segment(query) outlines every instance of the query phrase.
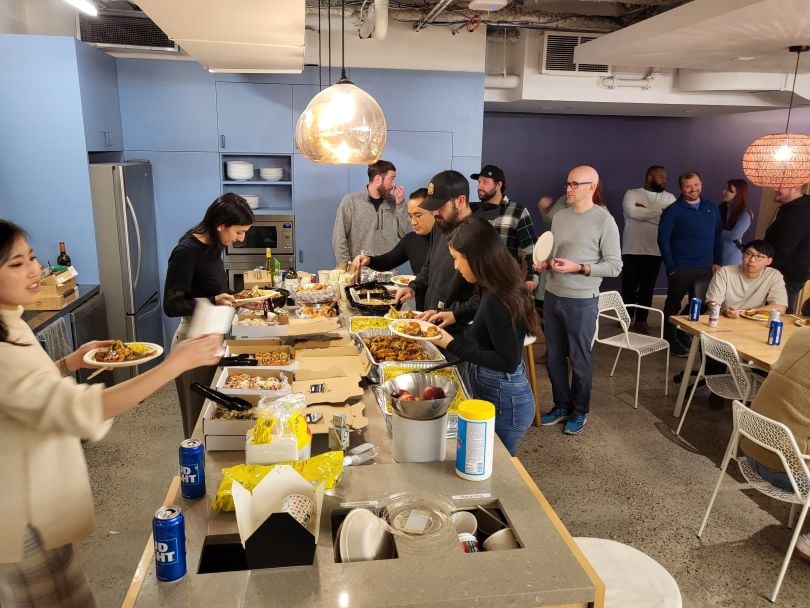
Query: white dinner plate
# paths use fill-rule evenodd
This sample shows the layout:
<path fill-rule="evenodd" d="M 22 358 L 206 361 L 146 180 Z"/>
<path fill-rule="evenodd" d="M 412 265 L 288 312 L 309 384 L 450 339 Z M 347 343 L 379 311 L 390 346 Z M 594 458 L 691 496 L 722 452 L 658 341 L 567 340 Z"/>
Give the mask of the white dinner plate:
<path fill-rule="evenodd" d="M 395 334 L 407 339 L 429 341 L 435 341 L 441 339 L 441 334 L 432 337 L 416 336 L 411 335 L 397 330 L 397 326 L 404 323 L 418 323 L 423 332 L 428 328 L 436 326 L 429 322 L 415 319 L 412 320 L 402 320 L 394 321 L 389 325 L 389 329 Z"/>
<path fill-rule="evenodd" d="M 533 260 L 536 265 L 548 259 L 552 253 L 554 244 L 554 238 L 551 231 L 545 231 L 538 239 L 533 250 Z"/>
<path fill-rule="evenodd" d="M 233 300 L 232 304 L 239 305 L 248 303 L 252 303 L 261 302 L 267 300 L 273 297 L 272 295 L 268 294 L 269 295 L 255 297 L 251 298 L 241 299 L 237 299 Z"/>
<path fill-rule="evenodd" d="M 411 281 L 415 280 L 415 275 L 396 275 L 391 278 L 391 282 L 395 284 L 403 287 L 407 287 Z"/>
<path fill-rule="evenodd" d="M 769 315 L 764 313 L 758 313 L 759 315 L 763 315 L 762 317 L 748 314 L 746 311 L 742 311 L 739 313 L 741 317 L 751 320 L 759 321 L 763 321 L 767 322 L 769 318 Z"/>
<path fill-rule="evenodd" d="M 137 342 L 154 350 L 153 354 L 147 356 L 136 360 L 120 362 L 105 362 L 97 361 L 93 358 L 97 352 L 107 347 L 93 349 L 85 354 L 83 359 L 86 364 L 98 367 L 108 367 L 112 368 L 136 366 L 155 359 L 163 354 L 163 347 L 157 344 L 145 342 Z"/>

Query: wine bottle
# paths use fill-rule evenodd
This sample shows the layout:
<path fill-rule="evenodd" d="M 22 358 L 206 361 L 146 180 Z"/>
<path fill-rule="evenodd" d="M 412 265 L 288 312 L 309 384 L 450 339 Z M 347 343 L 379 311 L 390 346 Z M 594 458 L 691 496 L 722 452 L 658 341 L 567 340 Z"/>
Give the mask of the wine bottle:
<path fill-rule="evenodd" d="M 272 275 L 273 271 L 272 261 L 273 261 L 271 248 L 266 248 L 265 257 L 264 270 L 268 272 Z"/>
<path fill-rule="evenodd" d="M 66 252 L 65 242 L 59 242 L 59 249 L 60 253 L 57 259 L 57 265 L 68 267 L 71 266 L 71 260 L 70 256 Z"/>
<path fill-rule="evenodd" d="M 289 280 L 297 280 L 298 276 L 296 271 L 294 267 L 294 263 L 291 261 L 289 266 L 289 270 L 287 272 L 286 279 Z"/>

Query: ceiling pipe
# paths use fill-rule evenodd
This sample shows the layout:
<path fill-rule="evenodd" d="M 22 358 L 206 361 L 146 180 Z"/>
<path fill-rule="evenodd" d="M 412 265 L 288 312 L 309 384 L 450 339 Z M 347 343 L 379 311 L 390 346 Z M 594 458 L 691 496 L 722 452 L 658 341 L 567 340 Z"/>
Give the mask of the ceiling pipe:
<path fill-rule="evenodd" d="M 413 30 L 417 32 L 419 31 L 428 25 L 449 5 L 454 1 L 452 0 L 440 0 L 427 15 L 416 23 Z"/>
<path fill-rule="evenodd" d="M 374 5 L 375 21 L 373 35 L 373 39 L 382 40 L 386 38 L 388 29 L 388 0 L 374 0 Z"/>

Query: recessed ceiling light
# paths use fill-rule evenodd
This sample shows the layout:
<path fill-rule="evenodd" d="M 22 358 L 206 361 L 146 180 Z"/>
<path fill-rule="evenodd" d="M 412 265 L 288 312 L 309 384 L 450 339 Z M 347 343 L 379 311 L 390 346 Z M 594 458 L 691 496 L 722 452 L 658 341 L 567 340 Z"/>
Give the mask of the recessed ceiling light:
<path fill-rule="evenodd" d="M 738 61 L 751 61 L 757 59 L 757 57 L 751 56 L 740 56 L 733 58 L 733 60 Z"/>

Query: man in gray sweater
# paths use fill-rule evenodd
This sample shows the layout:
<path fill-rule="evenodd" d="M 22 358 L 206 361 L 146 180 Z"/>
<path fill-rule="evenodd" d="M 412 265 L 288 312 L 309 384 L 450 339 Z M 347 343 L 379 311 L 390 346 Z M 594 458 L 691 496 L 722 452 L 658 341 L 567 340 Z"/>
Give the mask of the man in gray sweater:
<path fill-rule="evenodd" d="M 364 255 L 379 255 L 390 251 L 404 235 L 412 230 L 407 214 L 403 187 L 395 186 L 396 169 L 392 162 L 380 160 L 368 167 L 369 183 L 363 191 L 347 194 L 342 200 L 337 211 L 333 231 L 332 242 L 336 260 L 336 268 L 346 268 L 351 261 L 365 251 Z"/>
<path fill-rule="evenodd" d="M 600 177 L 592 167 L 583 166 L 575 168 L 569 173 L 566 186 L 567 201 L 570 206 L 556 214 L 551 230 L 554 242 L 551 261 L 535 265 L 536 270 L 550 272 L 547 278 L 544 309 L 544 329 L 546 338 L 548 375 L 551 381 L 554 405 L 552 409 L 541 417 L 541 424 L 547 426 L 564 422 L 563 433 L 576 434 L 581 432 L 589 413 L 593 363 L 591 347 L 598 311 L 598 295 L 602 277 L 616 277 L 621 273 L 622 265 L 619 232 L 614 219 L 605 208 L 595 205 L 592 199 Z M 572 376 L 569 383 L 567 356 L 571 360 Z"/>

